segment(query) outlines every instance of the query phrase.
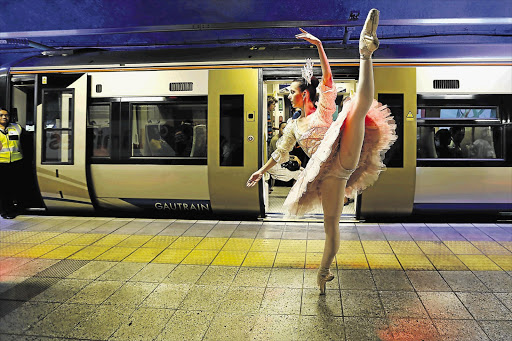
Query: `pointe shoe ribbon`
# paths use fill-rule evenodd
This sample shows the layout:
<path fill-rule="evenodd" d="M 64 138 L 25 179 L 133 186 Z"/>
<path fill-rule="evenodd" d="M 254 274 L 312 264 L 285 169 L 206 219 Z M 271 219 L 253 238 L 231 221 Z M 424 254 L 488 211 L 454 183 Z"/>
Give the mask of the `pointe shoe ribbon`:
<path fill-rule="evenodd" d="M 376 33 L 379 21 L 379 11 L 376 9 L 371 9 L 366 19 L 365 23 L 361 32 L 359 43 L 359 47 L 361 59 L 370 59 L 374 51 L 378 49 L 379 45 L 379 41 Z"/>

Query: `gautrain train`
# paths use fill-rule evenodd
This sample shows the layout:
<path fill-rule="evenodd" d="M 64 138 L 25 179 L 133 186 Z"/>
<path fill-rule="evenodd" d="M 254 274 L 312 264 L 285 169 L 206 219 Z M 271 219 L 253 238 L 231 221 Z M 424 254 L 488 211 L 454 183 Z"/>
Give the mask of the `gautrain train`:
<path fill-rule="evenodd" d="M 201 48 L 146 51 L 106 51 L 89 49 L 66 56 L 34 56 L 0 70 L 0 90 L 7 107 L 26 130 L 25 157 L 27 182 L 22 185 L 27 209 L 49 213 L 72 212 L 79 214 L 118 214 L 177 217 L 183 214 L 199 218 L 221 216 L 272 217 L 271 200 L 266 181 L 253 188 L 245 188 L 246 179 L 266 161 L 268 136 L 267 95 L 278 97 L 274 126 L 291 115 L 285 87 L 298 75 L 306 57 L 316 58 L 315 75 L 321 75 L 316 51 L 303 44 L 302 48 L 272 47 Z M 489 56 L 485 46 L 456 49 L 412 45 L 406 48 L 383 46 L 374 56 L 375 98 L 390 107 L 397 124 L 398 140 L 385 156 L 386 169 L 375 184 L 357 197 L 354 212 L 348 219 L 372 219 L 380 217 L 411 217 L 427 214 L 462 215 L 475 213 L 507 220 L 512 211 L 512 58 L 506 51 Z M 326 45 L 338 92 L 337 104 L 341 107 L 343 97 L 355 89 L 358 75 L 357 50 Z"/>

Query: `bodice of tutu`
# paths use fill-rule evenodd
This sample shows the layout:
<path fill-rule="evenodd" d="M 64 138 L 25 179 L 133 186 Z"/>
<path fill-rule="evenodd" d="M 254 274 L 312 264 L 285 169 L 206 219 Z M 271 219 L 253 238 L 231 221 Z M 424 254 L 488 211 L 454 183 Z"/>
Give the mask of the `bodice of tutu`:
<path fill-rule="evenodd" d="M 296 141 L 310 158 L 315 153 L 329 127 L 332 123 L 332 116 L 336 108 L 335 101 L 337 94 L 335 86 L 331 78 L 325 82 L 322 81 L 320 87 L 320 95 L 317 110 L 308 117 L 309 123 L 306 131 L 302 132 L 299 129 L 297 120 L 289 119 L 283 132 L 283 136 L 277 142 L 277 149 L 272 153 L 272 157 L 276 162 L 281 163 L 288 161 L 289 157 L 289 152 L 294 148 Z"/>
<path fill-rule="evenodd" d="M 313 126 L 302 134 L 299 133 L 300 136 L 297 138 L 297 142 L 307 155 L 310 157 L 315 153 L 319 146 L 325 134 L 328 129 L 328 126 Z"/>

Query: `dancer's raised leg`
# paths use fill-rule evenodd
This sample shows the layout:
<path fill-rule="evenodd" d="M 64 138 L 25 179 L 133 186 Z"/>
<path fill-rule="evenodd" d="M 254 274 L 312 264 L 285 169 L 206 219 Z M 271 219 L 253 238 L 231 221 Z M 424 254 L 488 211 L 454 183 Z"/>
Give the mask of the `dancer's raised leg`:
<path fill-rule="evenodd" d="M 374 95 L 374 87 L 373 66 L 371 57 L 373 52 L 378 48 L 379 44 L 376 33 L 379 19 L 379 11 L 373 8 L 368 15 L 360 36 L 359 48 L 361 57 L 360 61 L 359 80 L 357 90 L 352 109 L 346 119 L 345 128 L 341 139 L 339 156 L 341 165 L 346 169 L 353 169 L 357 166 L 364 137 L 365 117 L 372 103 Z"/>

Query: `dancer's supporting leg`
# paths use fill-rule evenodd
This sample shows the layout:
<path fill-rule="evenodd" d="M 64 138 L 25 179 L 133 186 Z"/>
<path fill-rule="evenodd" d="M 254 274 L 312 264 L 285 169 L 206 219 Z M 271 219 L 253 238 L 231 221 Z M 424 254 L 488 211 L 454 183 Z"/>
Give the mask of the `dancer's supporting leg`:
<path fill-rule="evenodd" d="M 347 180 L 334 177 L 326 177 L 322 182 L 320 190 L 322 194 L 322 204 L 324 216 L 324 223 L 325 239 L 323 256 L 317 278 L 317 284 L 319 285 L 321 294 L 325 294 L 325 290 L 326 282 L 335 279 L 329 269 L 339 248 L 340 242 L 339 220 L 343 209 L 344 199 L 343 195 Z"/>
<path fill-rule="evenodd" d="M 362 31 L 360 41 L 360 51 L 361 55 L 359 79 L 357 94 L 350 114 L 346 119 L 346 123 L 340 143 L 339 157 L 338 164 L 347 170 L 354 169 L 358 164 L 364 136 L 365 118 L 373 100 L 374 90 L 373 68 L 371 54 L 378 48 L 378 41 L 376 35 L 376 31 L 378 23 L 379 12 L 373 9 L 369 13 Z M 325 288 L 326 282 L 334 278 L 329 269 L 339 248 L 340 243 L 339 226 L 339 221 L 343 208 L 344 193 L 347 180 L 335 177 L 328 177 L 323 180 L 321 187 L 322 202 L 324 217 L 324 228 L 326 235 L 323 257 L 316 281 L 320 287 L 321 294 L 325 294 Z"/>

